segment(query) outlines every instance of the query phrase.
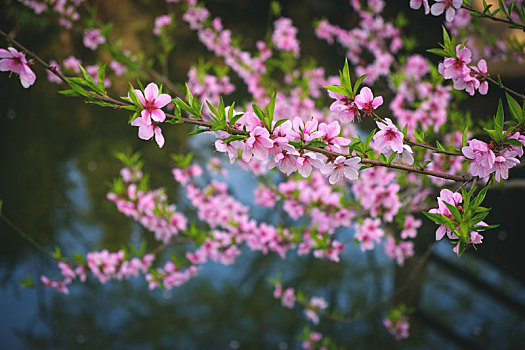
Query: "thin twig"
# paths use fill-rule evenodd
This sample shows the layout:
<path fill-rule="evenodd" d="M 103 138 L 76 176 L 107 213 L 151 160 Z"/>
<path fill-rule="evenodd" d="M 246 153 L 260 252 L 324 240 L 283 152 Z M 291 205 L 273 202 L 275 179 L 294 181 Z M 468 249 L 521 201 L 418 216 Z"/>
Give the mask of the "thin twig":
<path fill-rule="evenodd" d="M 497 17 L 494 16 L 473 8 L 467 5 L 463 4 L 462 7 L 465 9 L 478 14 L 480 18 L 481 17 L 489 19 L 493 21 L 505 23 L 509 25 L 518 27 L 525 31 L 525 25 L 523 24 L 517 23 L 510 19 L 503 18 Z"/>
<path fill-rule="evenodd" d="M 58 261 L 62 261 L 62 260 L 56 257 L 33 238 L 30 236 L 24 231 L 3 214 L 0 214 L 0 218 L 10 227 L 24 239 L 29 243 L 35 247 L 37 249 L 49 257 L 53 259 Z"/>
<path fill-rule="evenodd" d="M 463 154 L 459 152 L 454 152 L 443 150 L 440 149 L 429 145 L 411 141 L 409 140 L 405 140 L 405 143 L 411 146 L 414 146 L 423 148 L 431 150 L 435 153 L 439 153 L 447 155 L 456 156 L 463 156 Z"/>
<path fill-rule="evenodd" d="M 524 100 L 525 100 L 525 95 L 517 92 L 505 86 L 500 82 L 494 79 L 487 74 L 485 75 L 481 74 L 482 76 L 483 77 L 492 83 L 496 85 L 506 91 Z"/>
<path fill-rule="evenodd" d="M 426 170 L 422 168 L 407 165 L 394 162 L 388 164 L 381 161 L 366 158 L 362 158 L 360 163 L 375 166 L 379 166 L 426 175 L 462 182 L 471 180 L 473 176 L 467 175 L 454 175 L 436 171 Z M 17 47 L 36 60 L 40 64 L 47 69 L 52 72 L 65 82 L 67 83 L 66 77 L 53 68 L 34 53 L 23 46 L 4 32 L 0 30 L 0 34 L 5 37 Z M 196 125 L 211 129 L 213 124 L 199 120 L 166 114 L 167 117 L 176 119 L 180 123 L 184 123 Z M 345 154 L 331 151 L 316 147 L 308 146 L 303 146 L 302 149 L 306 149 L 321 153 L 329 157 L 337 158 L 339 155 L 348 158 L 353 155 Z M 132 104 L 114 99 L 108 96 L 104 96 L 89 92 L 92 98 L 98 99 L 109 102 L 121 107 L 126 106 L 133 106 Z M 229 134 L 249 136 L 245 132 L 228 126 L 226 130 Z M 378 115 L 377 118 L 382 119 Z"/>

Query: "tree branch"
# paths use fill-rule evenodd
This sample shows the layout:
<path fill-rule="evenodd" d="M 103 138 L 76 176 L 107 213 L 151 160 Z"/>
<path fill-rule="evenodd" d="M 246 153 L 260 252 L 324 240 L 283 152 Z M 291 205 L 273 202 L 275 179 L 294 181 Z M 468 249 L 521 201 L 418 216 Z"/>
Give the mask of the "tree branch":
<path fill-rule="evenodd" d="M 463 4 L 462 7 L 463 8 L 477 14 L 477 16 L 489 19 L 493 21 L 505 23 L 509 25 L 518 27 L 525 31 L 525 25 L 523 24 L 517 23 L 510 19 L 503 18 L 497 17 L 494 16 L 473 8 L 467 5 Z"/>

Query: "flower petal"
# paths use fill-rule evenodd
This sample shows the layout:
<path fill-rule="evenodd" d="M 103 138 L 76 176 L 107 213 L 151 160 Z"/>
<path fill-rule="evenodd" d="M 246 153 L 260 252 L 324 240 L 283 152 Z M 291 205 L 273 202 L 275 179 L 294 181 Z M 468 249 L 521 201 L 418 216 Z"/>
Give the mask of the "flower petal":
<path fill-rule="evenodd" d="M 159 92 L 158 87 L 155 83 L 149 83 L 145 89 L 144 92 L 145 97 L 148 102 L 154 101 L 158 95 Z"/>

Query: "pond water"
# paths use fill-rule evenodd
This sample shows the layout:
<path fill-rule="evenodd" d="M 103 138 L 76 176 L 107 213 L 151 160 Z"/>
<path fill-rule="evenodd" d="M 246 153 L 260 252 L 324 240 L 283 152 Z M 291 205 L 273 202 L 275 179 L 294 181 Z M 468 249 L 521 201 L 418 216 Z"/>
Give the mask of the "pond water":
<path fill-rule="evenodd" d="M 487 205 L 495 209 L 490 221 L 501 223 L 501 227 L 487 234 L 483 245 L 458 259 L 447 242 L 436 244 L 428 256 L 426 248 L 432 241 L 434 226 L 424 225 L 418 240 L 418 255 L 401 269 L 386 258 L 381 247 L 366 255 L 357 247 L 347 247 L 340 263 L 322 262 L 312 257 L 294 256 L 284 261 L 278 257 L 245 251 L 231 267 L 207 263 L 199 275 L 181 287 L 168 291 L 149 291 L 142 278 L 102 285 L 94 281 L 72 286 L 69 297 L 45 288 L 23 289 L 18 282 L 29 274 L 36 281 L 41 274 L 56 274 L 56 264 L 22 239 L 4 223 L 0 223 L 0 349 L 7 349 L 293 349 L 299 348 L 297 337 L 308 323 L 300 310 L 282 309 L 266 279 L 281 273 L 286 284 L 296 285 L 310 295 L 320 295 L 355 320 L 346 324 L 323 320 L 319 328 L 347 348 L 370 349 L 460 349 L 465 348 L 522 349 L 525 343 L 525 274 L 523 264 L 524 235 L 521 224 L 523 191 L 495 191 L 489 196 Z M 105 197 L 108 182 L 119 173 L 120 166 L 112 154 L 129 148 L 142 153 L 146 171 L 152 175 L 152 184 L 159 186 L 166 183 L 169 197 L 180 206 L 186 205 L 184 195 L 171 179 L 171 163 L 166 161 L 171 153 L 194 151 L 202 164 L 213 154 L 207 135 L 187 137 L 188 128 L 179 127 L 165 128 L 166 146 L 160 150 L 154 143 L 138 140 L 135 128 L 126 125 L 127 115 L 93 106 L 56 94 L 57 87 L 41 78 L 30 90 L 22 89 L 15 78 L 0 74 L 0 125 L 1 138 L 0 197 L 4 202 L 3 213 L 50 250 L 58 244 L 66 255 L 106 247 L 117 250 L 123 240 L 137 241 L 144 232 L 117 211 Z M 381 324 L 392 299 L 416 306 L 418 311 L 411 316 L 411 338 L 396 343 Z M 235 197 L 250 207 L 252 216 L 264 220 L 272 220 L 272 211 L 254 205 L 252 195 L 256 180 L 244 170 L 233 168 L 226 181 Z M 36 44 L 39 38 L 19 37 L 42 47 L 52 39 L 40 33 L 48 41 Z M 337 3 L 326 9 L 327 16 L 337 12 Z M 219 2 L 212 2 L 212 9 L 220 13 Z M 342 237 L 352 237 L 352 231 L 339 232 Z M 510 175 L 525 176 L 522 168 Z M 250 18 L 238 25 L 248 25 Z M 500 96 L 493 95 L 489 104 Z"/>

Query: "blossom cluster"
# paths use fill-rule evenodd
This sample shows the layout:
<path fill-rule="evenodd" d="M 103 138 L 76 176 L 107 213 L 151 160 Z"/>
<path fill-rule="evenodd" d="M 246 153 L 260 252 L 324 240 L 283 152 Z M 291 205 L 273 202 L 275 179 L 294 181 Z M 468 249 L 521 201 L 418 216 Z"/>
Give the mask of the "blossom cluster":
<path fill-rule="evenodd" d="M 421 127 L 426 130 L 430 128 L 436 131 L 445 123 L 448 117 L 447 107 L 451 100 L 450 87 L 434 82 L 429 78 L 430 68 L 427 60 L 423 57 L 416 54 L 408 57 L 406 64 L 401 68 L 400 76 L 402 77 L 396 86 L 395 91 L 395 95 L 389 106 L 394 117 L 397 118 L 399 125 L 406 125 L 409 134 Z"/>
<path fill-rule="evenodd" d="M 440 195 L 437 199 L 438 203 L 438 208 L 430 209 L 429 213 L 433 213 L 440 214 L 454 221 L 454 216 L 447 205 L 448 204 L 460 210 L 460 204 L 463 200 L 462 194 L 456 192 L 454 193 L 447 189 L 441 189 Z M 446 234 L 450 240 L 458 240 L 459 238 L 453 230 L 444 224 L 441 224 L 436 231 L 436 240 L 441 240 Z M 481 244 L 482 242 L 483 236 L 476 231 L 470 231 L 467 244 Z M 459 255 L 459 250 L 460 242 L 458 242 L 452 251 Z M 480 226 L 489 226 L 482 221 L 476 224 Z"/>
<path fill-rule="evenodd" d="M 78 10 L 78 7 L 86 0 L 17 0 L 26 6 L 30 8 L 37 14 L 41 14 L 48 11 L 59 16 L 59 20 L 58 21 L 60 25 L 67 29 L 72 29 L 73 22 L 77 21 L 80 17 Z"/>
<path fill-rule="evenodd" d="M 464 90 L 472 96 L 477 89 L 481 95 L 486 95 L 488 91 L 487 70 L 487 65 L 484 59 L 480 59 L 477 66 L 467 66 L 471 62 L 472 52 L 467 48 L 457 44 L 456 51 L 456 57 L 446 57 L 443 62 L 439 64 L 438 69 L 445 79 L 452 79 L 454 84 L 454 89 L 459 90 Z"/>
<path fill-rule="evenodd" d="M 140 182 L 143 179 L 140 171 L 124 168 L 121 172 L 123 179 L 126 184 L 121 189 L 120 193 L 116 193 L 112 192 L 107 195 L 108 199 L 115 203 L 119 211 L 140 223 L 147 229 L 153 232 L 156 239 L 165 243 L 168 242 L 181 231 L 187 230 L 187 218 L 181 213 L 176 211 L 176 207 L 172 204 L 168 204 L 166 195 L 162 189 L 151 191 L 145 191 L 140 189 L 142 186 Z"/>
<path fill-rule="evenodd" d="M 522 158 L 523 154 L 523 146 L 525 146 L 525 135 L 522 135 L 518 132 L 514 132 L 507 138 L 513 140 L 517 140 L 520 145 L 508 145 L 496 147 L 495 143 L 488 144 L 480 140 L 475 139 L 469 140 L 467 145 L 461 149 L 465 157 L 472 160 L 469 169 L 470 173 L 474 176 L 478 176 L 484 179 L 494 172 L 497 183 L 502 179 L 507 179 L 509 169 L 521 163 L 516 157 Z"/>
<path fill-rule="evenodd" d="M 368 1 L 369 8 L 362 7 L 359 1 L 351 1 L 350 4 L 357 12 L 360 18 L 359 25 L 351 30 L 346 30 L 336 25 L 332 25 L 326 20 L 322 20 L 318 22 L 316 30 L 317 37 L 326 41 L 331 44 L 336 40 L 343 48 L 347 50 L 346 55 L 356 68 L 356 72 L 358 76 L 367 74 L 367 82 L 373 83 L 382 76 L 388 76 L 391 72 L 391 67 L 394 62 L 393 54 L 397 53 L 401 49 L 403 45 L 401 38 L 401 31 L 390 22 L 386 22 L 380 14 L 386 3 L 381 0 L 376 1 Z M 364 63 L 363 57 L 365 53 L 371 53 L 372 60 L 369 64 Z"/>
<path fill-rule="evenodd" d="M 120 280 L 132 277 L 136 277 L 141 273 L 145 274 L 154 261 L 155 256 L 151 254 L 145 254 L 142 258 L 136 257 L 126 257 L 126 252 L 122 249 L 114 253 L 112 253 L 106 250 L 90 252 L 86 255 L 86 262 L 81 262 L 67 263 L 63 261 L 59 261 L 58 265 L 62 278 L 58 280 L 51 280 L 45 276 L 41 276 L 41 282 L 47 287 L 54 288 L 65 294 L 69 294 L 69 289 L 66 287 L 77 278 L 82 282 L 86 281 L 88 272 L 102 284 L 115 279 Z"/>

